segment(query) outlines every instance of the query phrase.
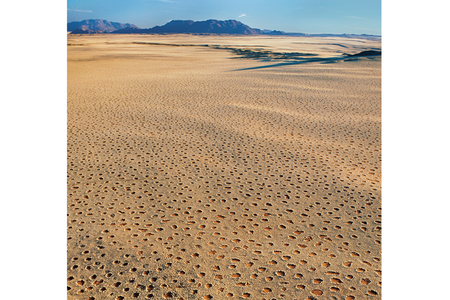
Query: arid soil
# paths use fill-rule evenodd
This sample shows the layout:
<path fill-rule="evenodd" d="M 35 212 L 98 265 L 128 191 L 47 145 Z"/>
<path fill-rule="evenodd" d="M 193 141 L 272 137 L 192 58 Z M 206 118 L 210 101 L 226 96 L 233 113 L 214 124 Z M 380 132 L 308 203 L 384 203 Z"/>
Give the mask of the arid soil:
<path fill-rule="evenodd" d="M 382 48 L 379 41 L 338 38 L 240 36 L 140 35 L 68 35 L 68 212 L 67 273 L 68 299 L 343 299 L 381 299 L 381 56 L 344 56 Z"/>

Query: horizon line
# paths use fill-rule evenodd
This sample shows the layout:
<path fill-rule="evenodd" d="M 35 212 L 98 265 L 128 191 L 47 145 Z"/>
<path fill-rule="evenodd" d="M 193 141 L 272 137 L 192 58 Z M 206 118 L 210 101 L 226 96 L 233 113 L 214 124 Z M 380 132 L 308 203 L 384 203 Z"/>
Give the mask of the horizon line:
<path fill-rule="evenodd" d="M 289 34 L 294 34 L 317 35 L 360 35 L 371 36 L 382 37 L 381 33 L 380 35 L 376 34 L 359 33 L 315 33 L 295 32 L 291 32 L 275 29 L 265 29 L 255 28 L 248 25 L 240 21 L 235 19 L 221 20 L 217 19 L 197 20 L 188 19 L 184 20 L 180 19 L 173 19 L 162 25 L 156 25 L 152 27 L 146 28 L 142 28 L 138 27 L 138 29 L 151 29 L 158 26 L 163 26 L 171 22 L 176 21 L 191 21 L 195 22 L 218 21 L 233 21 L 238 22 L 250 27 L 252 29 L 266 30 L 284 32 L 282 33 Z M 90 20 L 99 20 L 117 23 L 121 23 L 122 22 L 111 21 L 104 19 L 83 19 L 85 20 L 77 21 L 67 22 L 67 24 L 75 22 L 80 22 Z M 121 24 L 129 24 L 133 25 L 137 27 L 137 26 L 132 23 L 128 22 L 124 23 Z"/>

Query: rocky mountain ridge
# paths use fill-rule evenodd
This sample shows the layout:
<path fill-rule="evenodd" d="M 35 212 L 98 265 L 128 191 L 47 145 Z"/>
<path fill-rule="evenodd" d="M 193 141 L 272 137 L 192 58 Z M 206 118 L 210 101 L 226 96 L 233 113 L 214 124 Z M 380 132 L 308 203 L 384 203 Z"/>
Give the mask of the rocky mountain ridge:
<path fill-rule="evenodd" d="M 67 24 L 67 31 L 74 33 L 108 33 L 116 31 L 121 29 L 128 28 L 139 28 L 132 24 L 128 23 L 124 23 L 112 22 L 106 20 L 94 19 L 96 20 L 90 19 L 89 20 L 85 20 L 78 22 L 71 22 Z"/>

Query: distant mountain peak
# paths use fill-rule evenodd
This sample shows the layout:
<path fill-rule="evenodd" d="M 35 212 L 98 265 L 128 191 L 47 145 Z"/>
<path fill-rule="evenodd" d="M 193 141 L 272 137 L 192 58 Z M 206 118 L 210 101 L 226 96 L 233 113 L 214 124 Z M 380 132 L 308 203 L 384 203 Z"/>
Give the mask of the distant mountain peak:
<path fill-rule="evenodd" d="M 139 29 L 138 27 L 132 24 L 126 23 L 111 22 L 106 20 L 98 19 L 87 19 L 82 21 L 76 22 L 71 22 L 67 24 L 67 30 L 76 33 L 109 33 L 121 29 L 128 28 L 132 28 Z"/>
<path fill-rule="evenodd" d="M 182 33 L 191 34 L 230 34 L 245 35 L 262 34 L 261 30 L 252 28 L 239 21 L 233 20 L 228 20 L 222 21 L 220 20 L 211 19 L 203 21 L 183 20 L 173 20 L 161 26 L 157 26 L 147 29 L 140 29 L 126 28 L 118 30 L 112 33 L 145 33 L 168 34 Z"/>

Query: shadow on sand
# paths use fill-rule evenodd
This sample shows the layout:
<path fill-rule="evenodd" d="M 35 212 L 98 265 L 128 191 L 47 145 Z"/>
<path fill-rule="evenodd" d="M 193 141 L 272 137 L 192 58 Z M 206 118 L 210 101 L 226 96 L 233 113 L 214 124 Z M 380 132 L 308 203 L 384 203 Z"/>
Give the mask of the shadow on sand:
<path fill-rule="evenodd" d="M 367 58 L 372 59 L 376 57 L 381 56 L 381 51 L 369 50 L 371 51 L 365 51 L 355 54 L 345 54 L 341 56 L 326 58 L 302 58 L 296 57 L 294 61 L 285 62 L 262 66 L 247 68 L 232 70 L 235 71 L 240 71 L 260 69 L 279 67 L 283 66 L 304 64 L 317 62 L 323 64 L 336 63 L 340 61 L 353 61 L 357 60 L 361 58 Z M 265 59 L 259 61 L 273 61 Z"/>
<path fill-rule="evenodd" d="M 214 49 L 230 51 L 237 56 L 231 59 L 253 59 L 258 60 L 261 62 L 269 62 L 278 60 L 283 62 L 270 65 L 239 69 L 232 71 L 239 71 L 259 69 L 278 67 L 318 62 L 324 64 L 335 63 L 341 61 L 346 61 L 357 60 L 362 57 L 373 58 L 381 55 L 381 50 L 366 50 L 356 54 L 347 54 L 343 53 L 342 55 L 334 57 L 324 58 L 314 57 L 318 55 L 314 53 L 286 52 L 274 52 L 269 50 L 263 49 L 266 46 L 255 46 L 233 47 L 221 45 L 207 44 L 174 44 L 150 42 L 132 42 L 132 44 L 157 45 L 162 46 L 191 47 L 205 47 Z M 347 47 L 343 45 L 337 44 L 338 46 Z"/>

